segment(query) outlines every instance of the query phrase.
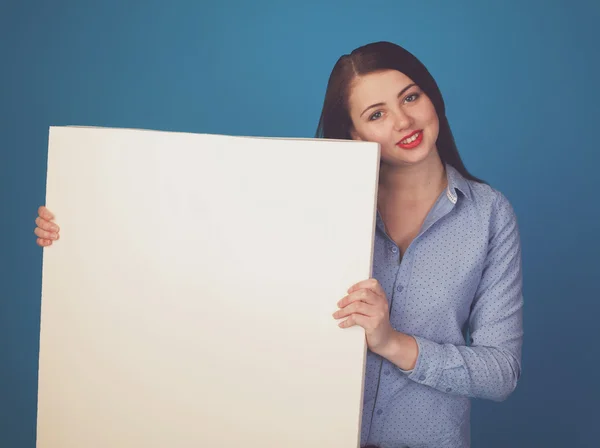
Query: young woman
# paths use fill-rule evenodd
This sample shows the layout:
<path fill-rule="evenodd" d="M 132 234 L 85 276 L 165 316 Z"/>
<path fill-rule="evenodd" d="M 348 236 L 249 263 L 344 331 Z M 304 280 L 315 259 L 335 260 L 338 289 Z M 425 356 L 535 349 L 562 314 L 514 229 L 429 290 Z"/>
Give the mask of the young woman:
<path fill-rule="evenodd" d="M 514 391 L 521 369 L 522 323 L 522 283 L 520 238 L 514 211 L 504 195 L 468 173 L 460 158 L 446 117 L 444 101 L 436 83 L 424 65 L 405 49 L 385 41 L 362 46 L 337 61 L 330 76 L 317 135 L 324 138 L 365 140 L 381 144 L 381 159 L 373 277 L 354 285 L 338 303 L 339 309 L 333 316 L 342 328 L 358 325 L 365 329 L 368 347 L 361 443 L 385 448 L 414 447 L 470 447 L 470 397 L 501 401 Z M 41 206 L 35 232 L 40 246 L 50 246 L 60 232 L 50 212 Z"/>

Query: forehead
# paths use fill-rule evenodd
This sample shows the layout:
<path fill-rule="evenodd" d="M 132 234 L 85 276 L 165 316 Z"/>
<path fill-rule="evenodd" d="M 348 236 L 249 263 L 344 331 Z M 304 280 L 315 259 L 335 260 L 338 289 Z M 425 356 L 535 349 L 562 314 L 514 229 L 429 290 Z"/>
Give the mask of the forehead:
<path fill-rule="evenodd" d="M 374 103 L 385 102 L 392 98 L 396 98 L 399 92 L 409 85 L 413 83 L 413 80 L 403 73 L 395 70 L 385 70 L 355 77 L 350 86 L 349 99 L 350 108 L 355 107 L 367 106 Z"/>

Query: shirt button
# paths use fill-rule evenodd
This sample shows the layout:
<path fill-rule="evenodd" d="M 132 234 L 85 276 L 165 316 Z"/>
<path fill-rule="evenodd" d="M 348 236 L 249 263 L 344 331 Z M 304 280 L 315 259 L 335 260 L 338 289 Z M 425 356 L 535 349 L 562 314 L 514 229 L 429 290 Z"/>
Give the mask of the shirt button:
<path fill-rule="evenodd" d="M 377 415 L 380 415 L 384 412 L 380 409 L 378 410 L 377 411 Z"/>
<path fill-rule="evenodd" d="M 389 369 L 388 371 L 387 368 L 384 372 L 384 375 L 388 376 L 391 373 Z"/>
<path fill-rule="evenodd" d="M 419 378 L 419 380 L 424 381 L 426 379 L 425 375 L 421 375 Z"/>
<path fill-rule="evenodd" d="M 450 388 L 446 388 L 446 392 L 448 393 L 452 391 L 452 389 Z"/>
<path fill-rule="evenodd" d="M 404 288 L 403 286 L 399 284 L 396 289 L 397 289 L 398 292 L 402 292 Z"/>
<path fill-rule="evenodd" d="M 398 252 L 398 248 L 395 246 L 391 246 L 390 249 L 392 253 L 396 253 Z"/>

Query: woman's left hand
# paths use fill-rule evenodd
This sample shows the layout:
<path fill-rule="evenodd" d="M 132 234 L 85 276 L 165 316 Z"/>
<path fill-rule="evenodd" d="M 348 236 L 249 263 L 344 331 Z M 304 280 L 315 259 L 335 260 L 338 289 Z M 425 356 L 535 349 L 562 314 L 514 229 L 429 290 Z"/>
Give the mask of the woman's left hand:
<path fill-rule="evenodd" d="M 351 287 L 348 291 L 348 295 L 338 302 L 339 310 L 334 313 L 333 317 L 337 319 L 348 318 L 338 324 L 342 328 L 348 328 L 357 325 L 363 328 L 366 334 L 367 344 L 370 350 L 376 353 L 381 352 L 391 340 L 394 332 L 389 319 L 389 304 L 383 289 L 377 280 L 373 279 L 369 279 L 358 283 Z"/>

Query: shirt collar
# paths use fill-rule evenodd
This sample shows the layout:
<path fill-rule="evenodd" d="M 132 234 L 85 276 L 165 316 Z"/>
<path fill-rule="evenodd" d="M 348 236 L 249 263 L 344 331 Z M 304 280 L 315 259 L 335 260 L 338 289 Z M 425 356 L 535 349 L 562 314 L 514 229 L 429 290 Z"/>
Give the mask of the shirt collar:
<path fill-rule="evenodd" d="M 446 164 L 447 181 L 448 185 L 446 190 L 446 194 L 449 200 L 454 204 L 458 201 L 458 197 L 457 191 L 460 191 L 466 198 L 471 199 L 471 194 L 468 182 L 452 165 Z"/>

